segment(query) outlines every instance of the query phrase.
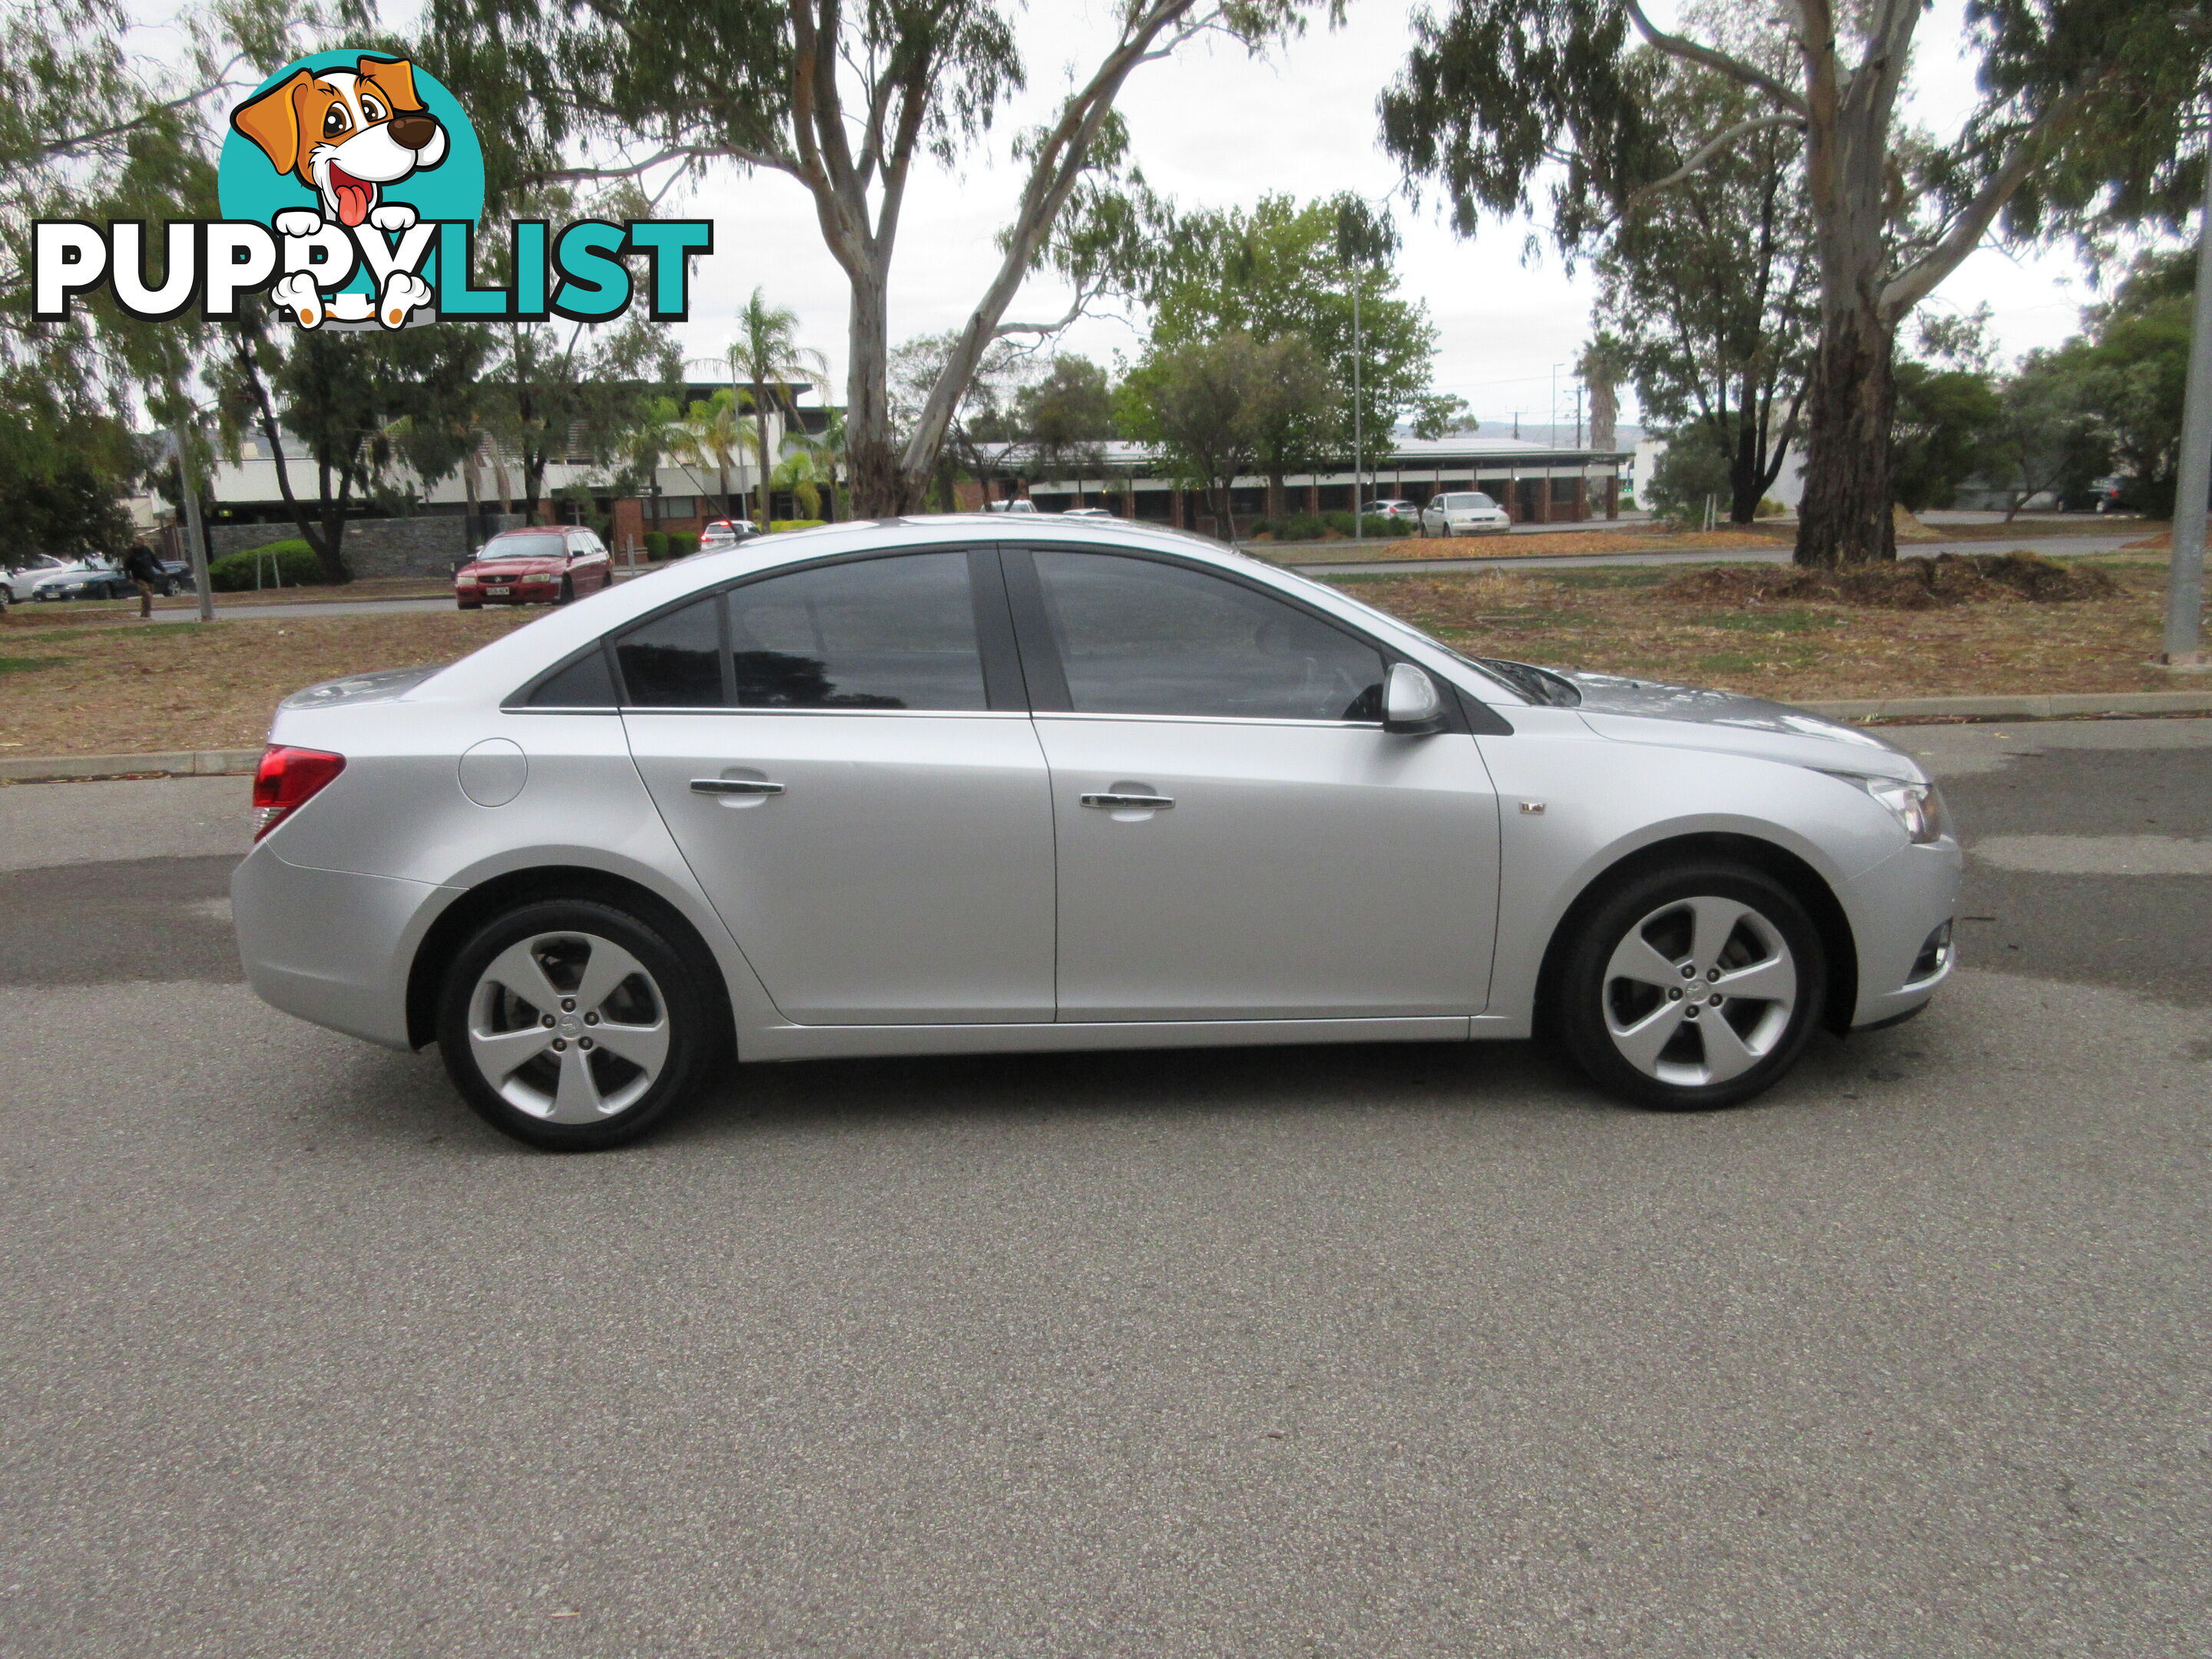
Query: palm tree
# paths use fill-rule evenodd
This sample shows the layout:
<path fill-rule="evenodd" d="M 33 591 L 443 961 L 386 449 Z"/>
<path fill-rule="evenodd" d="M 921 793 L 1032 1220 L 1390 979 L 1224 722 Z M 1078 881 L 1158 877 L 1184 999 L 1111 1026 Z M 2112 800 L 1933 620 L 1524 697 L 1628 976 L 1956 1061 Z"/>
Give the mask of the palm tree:
<path fill-rule="evenodd" d="M 799 319 L 795 310 L 767 305 L 758 286 L 738 316 L 739 334 L 727 352 L 732 379 L 750 388 L 759 465 L 759 520 L 763 530 L 769 521 L 769 492 L 771 468 L 766 416 L 772 398 L 786 416 L 786 431 L 799 424 L 789 389 L 795 384 L 809 384 L 826 400 L 828 362 L 822 351 L 797 343 Z"/>
<path fill-rule="evenodd" d="M 725 517 L 734 517 L 729 474 L 748 445 L 756 441 L 760 423 L 756 417 L 738 416 L 737 395 L 732 388 L 720 388 L 707 400 L 691 402 L 683 421 L 672 429 L 671 449 L 681 464 L 715 471 Z"/>
<path fill-rule="evenodd" d="M 784 456 L 773 474 L 771 483 L 776 488 L 790 491 L 801 517 L 820 518 L 820 484 L 823 477 L 821 465 L 811 447 L 793 447 Z"/>

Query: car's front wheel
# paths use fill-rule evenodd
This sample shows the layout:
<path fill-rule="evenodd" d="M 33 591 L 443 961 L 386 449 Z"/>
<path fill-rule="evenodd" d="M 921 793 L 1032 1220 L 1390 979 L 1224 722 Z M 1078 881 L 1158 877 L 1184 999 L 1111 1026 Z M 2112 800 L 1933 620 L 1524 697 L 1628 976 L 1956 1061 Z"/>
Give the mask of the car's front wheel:
<path fill-rule="evenodd" d="M 612 1147 L 642 1135 L 696 1088 L 720 1048 L 722 1027 L 704 989 L 714 982 L 649 921 L 599 900 L 551 900 L 526 903 L 483 927 L 455 957 L 442 989 L 438 1021 L 439 1045 L 450 1075 L 469 1104 L 496 1128 L 549 1150 L 582 1151 Z"/>
<path fill-rule="evenodd" d="M 1622 882 L 1581 919 L 1555 981 L 1553 1024 L 1568 1055 L 1602 1088 L 1635 1103 L 1661 1109 L 1705 1109 L 1736 1104 L 1767 1089 L 1796 1063 L 1814 1031 L 1826 994 L 1827 967 L 1820 936 L 1802 905 L 1772 878 L 1747 866 L 1717 863 L 1690 869 L 1655 872 Z"/>

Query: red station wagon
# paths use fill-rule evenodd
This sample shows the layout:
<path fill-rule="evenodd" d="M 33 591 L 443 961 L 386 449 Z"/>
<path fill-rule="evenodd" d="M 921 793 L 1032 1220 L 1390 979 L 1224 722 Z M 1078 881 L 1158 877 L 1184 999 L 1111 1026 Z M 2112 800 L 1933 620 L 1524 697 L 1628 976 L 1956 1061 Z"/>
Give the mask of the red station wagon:
<path fill-rule="evenodd" d="M 459 609 L 477 609 L 487 604 L 564 603 L 607 586 L 612 580 L 611 556 L 595 533 L 570 526 L 509 530 L 489 538 L 455 575 L 455 590 Z"/>

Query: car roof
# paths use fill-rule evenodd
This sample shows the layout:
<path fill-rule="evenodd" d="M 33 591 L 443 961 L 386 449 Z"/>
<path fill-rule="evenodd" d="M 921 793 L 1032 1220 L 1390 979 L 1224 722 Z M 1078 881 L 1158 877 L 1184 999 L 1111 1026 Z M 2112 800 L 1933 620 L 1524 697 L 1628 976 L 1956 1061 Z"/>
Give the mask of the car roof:
<path fill-rule="evenodd" d="M 605 634 L 703 591 L 748 576 L 845 554 L 882 553 L 981 545 L 1168 553 L 1245 575 L 1322 608 L 1368 633 L 1390 636 L 1410 656 L 1459 680 L 1472 672 L 1460 658 L 1405 623 L 1314 579 L 1246 555 L 1210 537 L 1140 520 L 1072 519 L 1048 514 L 1019 518 L 974 513 L 846 521 L 747 538 L 726 549 L 705 550 L 554 610 L 442 670 L 404 695 L 409 701 L 429 701 L 442 696 L 505 698 L 519 684 Z M 1521 702 L 1510 687 L 1496 701 Z M 1487 676 L 1483 678 L 1485 700 L 1492 700 Z"/>

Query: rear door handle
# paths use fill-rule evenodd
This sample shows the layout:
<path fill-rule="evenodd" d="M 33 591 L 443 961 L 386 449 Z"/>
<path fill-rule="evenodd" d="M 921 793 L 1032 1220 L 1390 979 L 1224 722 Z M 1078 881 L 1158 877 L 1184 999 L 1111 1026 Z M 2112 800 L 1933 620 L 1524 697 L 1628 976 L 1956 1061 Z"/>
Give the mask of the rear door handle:
<path fill-rule="evenodd" d="M 764 780 L 711 777 L 691 779 L 690 786 L 692 792 L 706 795 L 732 795 L 768 796 L 783 793 L 786 787 L 781 783 Z"/>
<path fill-rule="evenodd" d="M 1174 798 L 1159 795 L 1101 793 L 1081 794 L 1080 802 L 1083 806 L 1104 810 L 1160 809 L 1172 808 L 1176 803 Z"/>

